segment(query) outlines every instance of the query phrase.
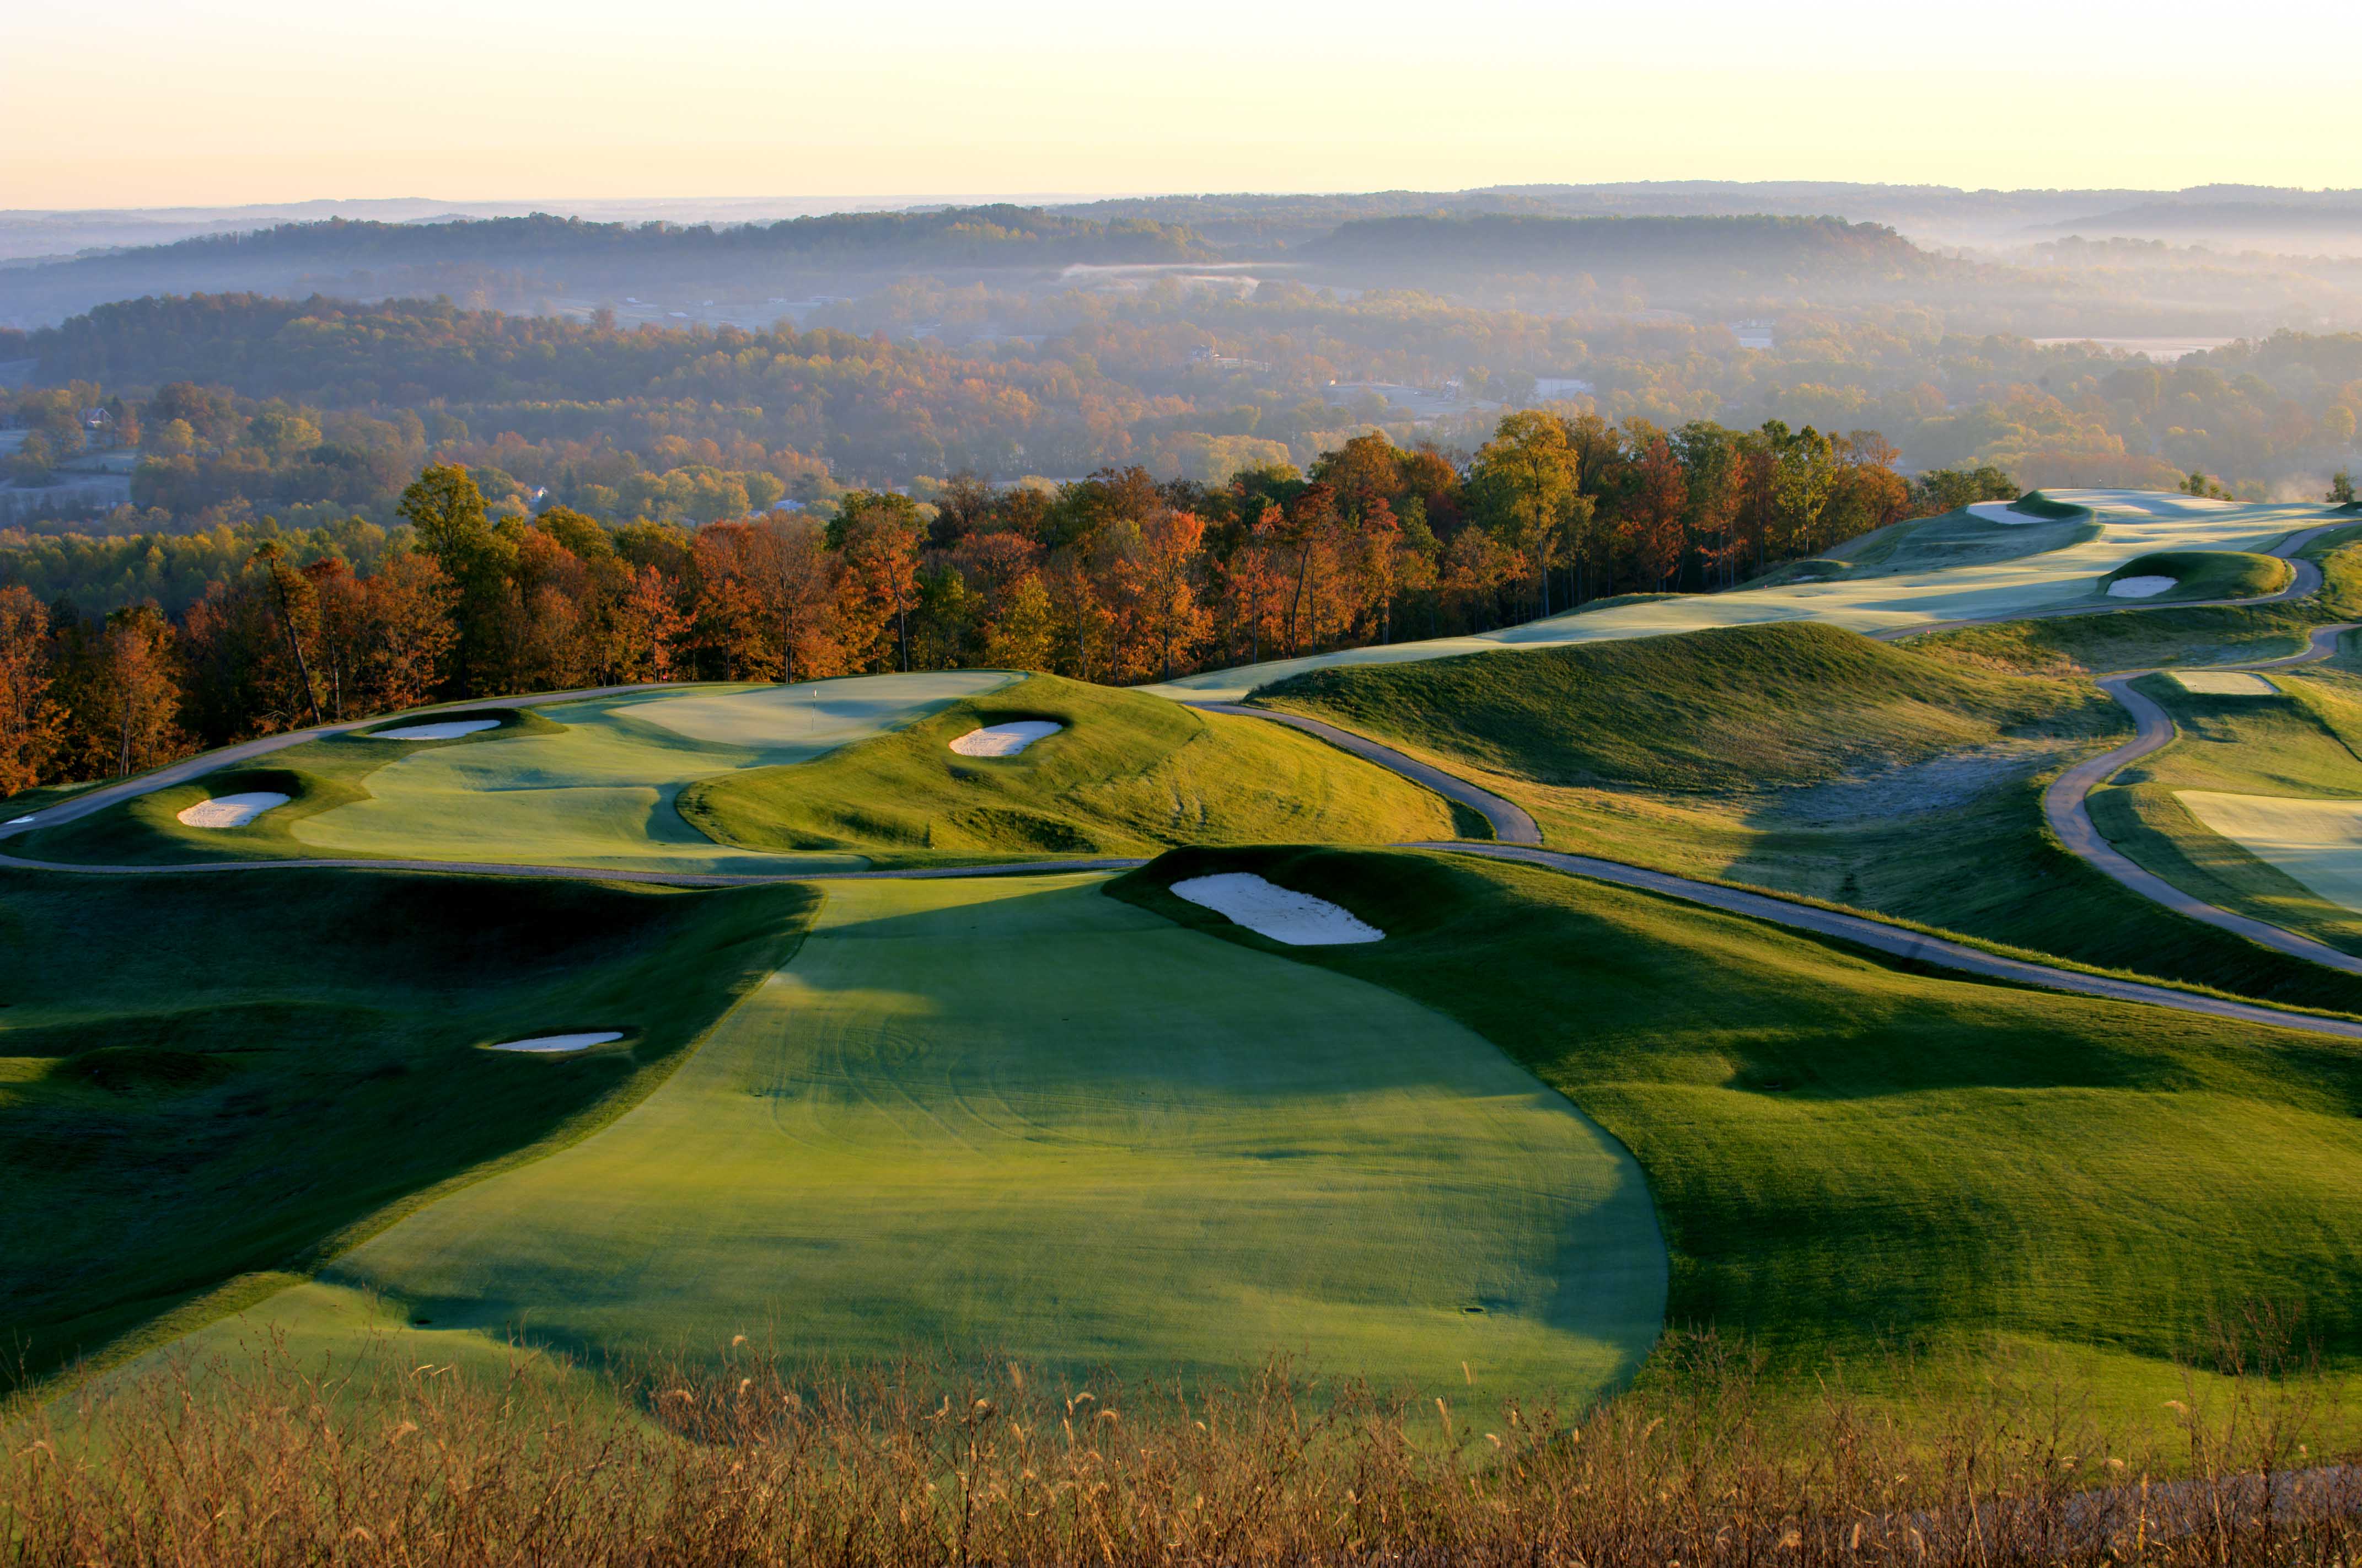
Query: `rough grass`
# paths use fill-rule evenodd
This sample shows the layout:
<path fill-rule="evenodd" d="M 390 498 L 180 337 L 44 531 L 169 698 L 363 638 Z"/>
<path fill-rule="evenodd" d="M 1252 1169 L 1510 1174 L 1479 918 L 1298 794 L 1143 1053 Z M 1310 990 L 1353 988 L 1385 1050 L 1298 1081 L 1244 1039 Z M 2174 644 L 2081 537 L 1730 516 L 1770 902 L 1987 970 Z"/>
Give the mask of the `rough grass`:
<path fill-rule="evenodd" d="M 1321 742 L 1256 720 L 1201 713 L 1158 698 L 1038 675 L 1006 691 L 963 701 L 909 728 L 799 766 L 738 772 L 706 780 L 682 793 L 680 812 L 720 844 L 761 851 L 853 851 L 884 863 L 1145 853 L 1175 844 L 1286 841 L 1387 843 L 1457 835 L 1454 814 L 1440 798 Z M 1065 727 L 1008 758 L 967 758 L 950 751 L 948 742 L 976 727 L 1023 719 L 1048 719 Z"/>
<path fill-rule="evenodd" d="M 25 1431 L 0 1458 L 0 1509 L 12 1520 L 11 1561 L 30 1566 L 167 1562 L 182 1567 L 712 1568 L 914 1568 L 1446 1563 L 1473 1568 L 1984 1568 L 2015 1563 L 2202 1565 L 2345 1562 L 2356 1555 L 2362 1488 L 2351 1473 L 2301 1471 L 2340 1452 L 2312 1383 L 2200 1377 L 2121 1425 L 2094 1421 L 2073 1381 L 2025 1375 L 1923 1408 L 1872 1408 L 1833 1382 L 1801 1412 L 1770 1402 L 1744 1358 L 1705 1337 L 1683 1345 L 1677 1391 L 1583 1410 L 1532 1401 L 1489 1423 L 1455 1397 L 1429 1403 L 1387 1391 L 1316 1387 L 1282 1364 L 1239 1388 L 1061 1383 L 1014 1364 L 984 1371 L 927 1363 L 854 1375 L 748 1347 L 716 1369 L 655 1364 L 635 1370 L 622 1402 L 542 1376 L 532 1362 L 477 1380 L 388 1348 L 326 1379 L 282 1355 L 226 1371 L 180 1369 Z"/>
<path fill-rule="evenodd" d="M 1393 987 L 1492 1039 L 1609 1128 L 1646 1169 L 1673 1259 L 1669 1320 L 1749 1337 L 1790 1373 L 1877 1355 L 1880 1347 L 1990 1346 L 1998 1336 L 2105 1348 L 2123 1378 L 2193 1347 L 2213 1316 L 2260 1299 L 2297 1312 L 2331 1360 L 2348 1366 L 2362 1351 L 2362 1244 L 2346 1220 L 2362 1196 L 2362 1052 L 2319 1039 L 2132 1006 L 1916 976 L 1765 925 L 1535 868 L 1419 854 L 1273 848 L 1177 851 L 1115 884 L 1115 890 L 1174 919 L 1263 950 L 1269 944 L 1162 890 L 1177 877 L 1239 868 L 1341 903 L 1390 933 L 1376 945 L 1287 950 L 1296 961 Z"/>
<path fill-rule="evenodd" d="M 2070 735 L 2099 734 L 2121 724 L 2103 698 L 2058 683 L 2010 678 L 1960 668 L 1843 630 L 1806 623 L 1701 631 L 1685 636 L 1471 656 L 1404 666 L 1322 668 L 1261 690 L 1257 703 L 1329 720 L 1363 734 L 1473 759 L 1493 769 L 1551 785 L 1616 784 L 1670 790 L 1732 790 L 1826 779 L 1869 762 L 1908 761 L 2029 732 Z"/>
<path fill-rule="evenodd" d="M 2069 758 L 2130 727 L 2121 710 L 2096 691 L 2056 681 L 2003 677 L 1826 627 L 1780 625 L 1573 649 L 1330 671 L 1272 690 L 1264 700 L 1373 734 L 1510 797 L 1531 812 L 1552 846 L 1849 905 L 2039 955 L 2306 1007 L 2362 1013 L 2362 982 L 2166 911 L 2089 867 L 2057 844 L 2040 815 L 2041 785 Z"/>
<path fill-rule="evenodd" d="M 583 884 L 290 870 L 213 878 L 113 878 L 18 873 L 0 875 L 0 1317 L 10 1331 L 9 1381 L 115 1346 L 162 1316 L 256 1271 L 310 1268 L 370 1218 L 473 1169 L 596 1120 L 639 1095 L 741 991 L 790 952 L 815 899 L 796 887 L 688 893 Z M 569 1061 L 502 1056 L 475 1047 L 520 1034 L 594 1026 L 635 1029 L 632 1049 Z"/>

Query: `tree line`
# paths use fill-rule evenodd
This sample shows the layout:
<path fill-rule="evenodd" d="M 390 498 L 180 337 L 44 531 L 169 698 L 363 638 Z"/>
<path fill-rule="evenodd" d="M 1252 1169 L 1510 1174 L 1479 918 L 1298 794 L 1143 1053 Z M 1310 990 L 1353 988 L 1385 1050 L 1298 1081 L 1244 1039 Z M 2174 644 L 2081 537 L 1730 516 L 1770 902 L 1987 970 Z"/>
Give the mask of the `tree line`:
<path fill-rule="evenodd" d="M 296 533 L 265 522 L 217 528 L 179 563 L 205 575 L 172 611 L 149 594 L 102 613 L 78 604 L 164 558 L 165 537 L 86 542 L 40 583 L 0 580 L 0 792 L 136 771 L 204 745 L 448 699 L 660 679 L 803 680 L 852 673 L 971 667 L 1042 670 L 1116 685 L 1353 646 L 1484 630 L 1619 594 L 1716 591 L 1897 519 L 2011 492 L 2006 476 L 1989 470 L 1902 478 L 1882 438 L 1768 424 L 1751 431 L 1523 411 L 1506 416 L 1473 458 L 1363 435 L 1322 454 L 1304 473 L 1282 464 L 1242 470 L 1222 485 L 1156 480 L 1136 466 L 1053 487 L 954 479 L 927 504 L 889 491 L 846 492 L 828 515 L 772 512 L 690 527 L 649 519 L 615 526 L 561 505 L 530 515 L 497 513 L 465 466 L 430 462 L 402 492 L 392 531 L 358 520 Z"/>

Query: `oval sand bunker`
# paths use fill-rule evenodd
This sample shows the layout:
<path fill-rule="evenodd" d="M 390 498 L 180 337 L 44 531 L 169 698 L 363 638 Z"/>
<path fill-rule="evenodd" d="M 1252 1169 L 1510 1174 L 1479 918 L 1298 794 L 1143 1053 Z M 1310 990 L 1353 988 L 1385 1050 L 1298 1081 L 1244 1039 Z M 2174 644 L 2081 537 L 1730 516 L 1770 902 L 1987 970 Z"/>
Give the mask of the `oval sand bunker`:
<path fill-rule="evenodd" d="M 498 727 L 501 721 L 494 719 L 476 719 L 417 724 L 393 729 L 364 732 L 366 737 L 383 740 L 419 741 L 449 739 Z"/>
<path fill-rule="evenodd" d="M 2107 594 L 2114 597 L 2142 598 L 2157 595 L 2177 585 L 2178 580 L 2169 577 L 2143 575 L 2120 579 L 2109 585 Z"/>
<path fill-rule="evenodd" d="M 1369 943 L 1383 940 L 1385 933 L 1333 902 L 1280 887 L 1254 874 L 1225 873 L 1184 879 L 1171 885 L 1171 892 L 1186 900 L 1216 911 L 1237 923 L 1274 940 L 1296 945 L 1324 945 Z"/>
<path fill-rule="evenodd" d="M 234 828 L 248 824 L 263 812 L 287 803 L 291 798 L 285 793 L 269 791 L 253 791 L 215 797 L 190 806 L 178 813 L 178 821 L 186 825 L 212 829 Z"/>
<path fill-rule="evenodd" d="M 1061 730 L 1064 725 L 1047 721 L 1019 721 L 990 725 L 971 731 L 951 741 L 948 746 L 956 754 L 975 757 L 999 757 L 1017 755 L 1033 743 Z"/>
<path fill-rule="evenodd" d="M 535 1054 L 559 1054 L 574 1052 L 624 1038 L 622 1031 L 598 1031 L 541 1036 L 496 1043 L 489 1048 L 497 1051 Z"/>

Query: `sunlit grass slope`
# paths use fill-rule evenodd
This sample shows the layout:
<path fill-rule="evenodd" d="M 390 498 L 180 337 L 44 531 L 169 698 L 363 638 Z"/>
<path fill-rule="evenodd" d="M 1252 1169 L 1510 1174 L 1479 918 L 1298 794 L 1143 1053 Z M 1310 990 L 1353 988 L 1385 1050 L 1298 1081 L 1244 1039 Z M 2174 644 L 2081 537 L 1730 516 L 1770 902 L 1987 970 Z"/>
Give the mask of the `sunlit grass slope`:
<path fill-rule="evenodd" d="M 2296 1310 L 2333 1360 L 2351 1366 L 2362 1341 L 2362 1055 L 2345 1043 L 2136 1007 L 1913 975 L 1755 922 L 1534 868 L 1407 852 L 1271 849 L 1178 851 L 1116 882 L 1113 890 L 1179 921 L 1303 965 L 1397 989 L 1492 1039 L 1594 1116 L 1635 1154 L 1649 1176 L 1673 1260 L 1668 1320 L 1747 1335 L 1789 1373 L 1808 1375 L 1829 1356 L 1873 1362 L 1891 1348 L 1985 1350 L 2002 1339 L 2103 1347 L 2155 1364 L 2204 1340 L 2210 1314 L 2261 1300 Z M 1239 868 L 1341 903 L 1389 933 L 1380 944 L 1280 949 L 1161 890 L 1175 878 Z"/>
<path fill-rule="evenodd" d="M 2143 677 L 2136 688 L 2167 710 L 2178 732 L 2172 744 L 2122 772 L 2088 801 L 2094 823 L 2119 849 L 2147 868 L 2206 900 L 2281 925 L 2356 954 L 2362 949 L 2362 693 L 2285 669 L 2268 673 L 2279 696 L 2244 697 L 2198 695 L 2162 677 Z"/>
<path fill-rule="evenodd" d="M 745 988 L 790 953 L 815 896 L 796 887 L 694 892 L 457 877 L 287 870 L 246 875 L 128 879 L 0 873 L 0 1315 L 11 1340 L 5 1381 L 107 1346 L 203 1294 L 256 1272 L 305 1267 L 389 1206 L 618 1108 L 642 1091 Z M 517 1036 L 592 1027 L 628 1031 L 618 1045 L 572 1060 L 496 1055 L 477 1047 Z"/>
<path fill-rule="evenodd" d="M 1726 790 L 1813 781 L 1866 764 L 1886 764 L 1997 741 L 2009 732 L 2036 729 L 2068 734 L 2101 734 L 2114 724 L 2105 701 L 2061 683 L 2019 679 L 1957 668 L 1833 626 L 1791 624 L 1701 632 L 1685 637 L 1473 656 L 1396 668 L 1328 668 L 1301 675 L 1257 693 L 1259 704 L 1325 718 L 1359 732 L 1466 756 L 1546 784 L 1620 783 L 1671 790 Z"/>
<path fill-rule="evenodd" d="M 698 784 L 681 795 L 680 812 L 722 843 L 767 852 L 851 851 L 890 862 L 1042 855 L 1150 853 L 1172 844 L 1273 841 L 1390 843 L 1455 836 L 1453 815 L 1441 799 L 1364 761 L 1304 735 L 1254 720 L 1198 712 L 1153 697 L 1037 675 L 1006 690 L 964 700 L 900 731 L 798 766 L 731 774 Z M 1010 757 L 973 758 L 951 751 L 949 743 L 978 726 L 1025 719 L 1054 721 L 1064 727 Z"/>
<path fill-rule="evenodd" d="M 2073 962 L 2334 1010 L 2362 1011 L 2362 982 L 2170 913 L 2091 867 L 2057 844 L 2041 817 L 2040 783 L 2059 766 L 2131 728 L 2116 704 L 2082 683 L 1999 675 L 1831 628 L 1793 624 L 1593 646 L 1317 672 L 1271 689 L 1259 701 L 1363 731 L 1485 783 L 1527 806 L 1551 845 L 1844 903 Z"/>
<path fill-rule="evenodd" d="M 1319 1368 L 1456 1391 L 1585 1393 L 1629 1375 L 1661 1324 L 1664 1265 L 1646 1194 L 1628 1158 L 1555 1095 L 1463 1027 L 1389 990 L 1225 944 L 1100 895 L 1096 878 L 1015 878 L 838 884 L 792 965 L 756 992 L 657 1093 L 593 1139 L 428 1206 L 336 1264 L 327 1283 L 377 1288 L 436 1328 L 524 1329 L 535 1341 L 591 1354 L 719 1353 L 740 1332 L 795 1354 L 872 1360 L 921 1349 L 1073 1368 L 1243 1375 L 1273 1351 L 1306 1353 Z M 311 1297 L 278 1304 L 302 1319 Z"/>
<path fill-rule="evenodd" d="M 860 677 L 794 686 L 666 689 L 522 710 L 469 710 L 502 718 L 502 727 L 450 740 L 410 742 L 352 733 L 302 744 L 269 756 L 266 767 L 214 774 L 15 841 L 31 857 L 96 863 L 147 863 L 253 857 L 388 858 L 695 872 L 841 867 L 860 863 L 847 855 L 783 857 L 718 845 L 682 819 L 674 801 L 695 780 L 734 770 L 802 762 L 937 712 L 956 700 L 1005 686 L 1013 678 L 993 670 Z M 256 789 L 289 793 L 293 801 L 239 829 L 206 830 L 180 824 L 178 812 L 209 796 Z"/>

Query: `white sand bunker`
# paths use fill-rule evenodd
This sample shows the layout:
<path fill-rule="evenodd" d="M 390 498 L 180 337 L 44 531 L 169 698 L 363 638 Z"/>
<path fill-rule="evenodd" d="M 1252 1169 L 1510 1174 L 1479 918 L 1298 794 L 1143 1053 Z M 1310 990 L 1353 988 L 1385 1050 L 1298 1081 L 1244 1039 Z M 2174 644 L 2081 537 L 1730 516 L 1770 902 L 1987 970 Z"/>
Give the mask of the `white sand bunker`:
<path fill-rule="evenodd" d="M 1965 509 L 1979 519 L 2008 526 L 2024 526 L 2049 520 L 2029 513 L 2013 510 L 2015 503 L 2012 502 L 1989 502 L 1970 504 Z"/>
<path fill-rule="evenodd" d="M 2235 671 L 2177 670 L 2166 672 L 2170 679 L 2187 692 L 2203 695 L 2242 697 L 2268 697 L 2279 695 L 2278 689 L 2268 680 L 2257 675 Z"/>
<path fill-rule="evenodd" d="M 959 755 L 975 757 L 998 757 L 1018 755 L 1033 743 L 1059 731 L 1065 726 L 1047 721 L 1020 721 L 995 724 L 973 730 L 951 741 L 949 748 Z"/>
<path fill-rule="evenodd" d="M 540 1036 L 497 1043 L 489 1048 L 499 1051 L 540 1054 L 561 1054 L 573 1052 L 623 1039 L 623 1031 L 599 1031 Z"/>
<path fill-rule="evenodd" d="M 1383 940 L 1385 933 L 1335 903 L 1280 887 L 1254 874 L 1224 873 L 1185 879 L 1171 885 L 1172 893 L 1188 901 L 1216 911 L 1237 923 L 1276 941 L 1297 945 L 1324 945 L 1368 943 Z"/>
<path fill-rule="evenodd" d="M 2157 595 L 2177 585 L 2179 580 L 2165 576 L 2144 575 L 2119 579 L 2110 584 L 2106 591 L 2110 597 L 2144 598 Z"/>
<path fill-rule="evenodd" d="M 365 732 L 367 738 L 405 741 L 424 741 L 449 739 L 498 727 L 501 721 L 494 719 L 475 719 L 418 724 L 392 729 Z"/>
<path fill-rule="evenodd" d="M 263 812 L 287 803 L 290 798 L 287 794 L 270 791 L 252 791 L 215 797 L 190 806 L 178 813 L 178 821 L 186 825 L 212 829 L 234 828 L 248 824 Z"/>

